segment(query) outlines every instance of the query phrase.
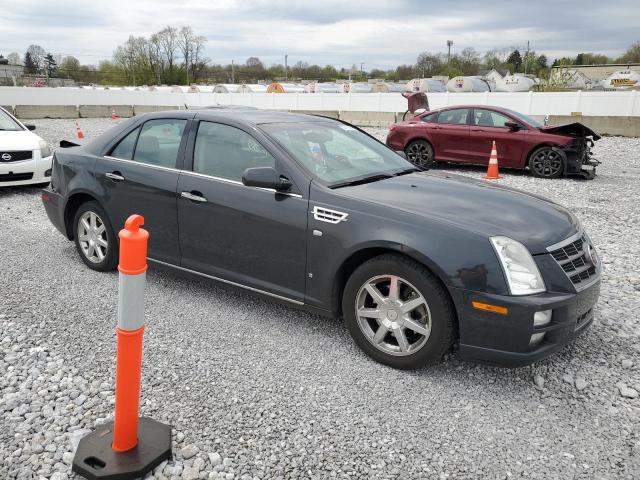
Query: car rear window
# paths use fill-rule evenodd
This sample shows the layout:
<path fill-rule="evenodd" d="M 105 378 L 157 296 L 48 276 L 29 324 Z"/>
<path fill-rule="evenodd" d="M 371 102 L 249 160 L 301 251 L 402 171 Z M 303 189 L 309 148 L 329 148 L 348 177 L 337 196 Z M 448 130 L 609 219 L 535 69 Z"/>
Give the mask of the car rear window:
<path fill-rule="evenodd" d="M 454 109 L 452 110 L 447 110 L 439 112 L 437 122 L 440 124 L 456 124 L 463 125 L 467 123 L 469 109 Z"/>

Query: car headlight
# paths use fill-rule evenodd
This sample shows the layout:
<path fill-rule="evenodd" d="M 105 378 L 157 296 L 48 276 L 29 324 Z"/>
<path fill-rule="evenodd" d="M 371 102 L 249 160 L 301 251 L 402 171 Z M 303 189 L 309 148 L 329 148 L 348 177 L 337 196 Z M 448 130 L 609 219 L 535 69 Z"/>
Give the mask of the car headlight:
<path fill-rule="evenodd" d="M 39 145 L 41 156 L 41 158 L 43 158 L 51 156 L 52 152 L 50 145 L 44 140 L 40 139 L 42 140 L 39 140 Z"/>
<path fill-rule="evenodd" d="M 508 237 L 501 236 L 489 237 L 492 244 L 502 265 L 509 288 L 512 295 L 525 295 L 544 292 L 546 288 L 542 277 L 533 258 L 526 247 L 520 243 Z"/>

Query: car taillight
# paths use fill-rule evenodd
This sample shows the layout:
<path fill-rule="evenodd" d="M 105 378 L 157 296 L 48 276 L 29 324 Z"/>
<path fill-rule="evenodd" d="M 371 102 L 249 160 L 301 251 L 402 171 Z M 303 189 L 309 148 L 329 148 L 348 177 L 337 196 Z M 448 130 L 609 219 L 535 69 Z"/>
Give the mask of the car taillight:
<path fill-rule="evenodd" d="M 389 131 L 392 132 L 397 128 L 397 124 L 391 124 L 389 128 Z"/>

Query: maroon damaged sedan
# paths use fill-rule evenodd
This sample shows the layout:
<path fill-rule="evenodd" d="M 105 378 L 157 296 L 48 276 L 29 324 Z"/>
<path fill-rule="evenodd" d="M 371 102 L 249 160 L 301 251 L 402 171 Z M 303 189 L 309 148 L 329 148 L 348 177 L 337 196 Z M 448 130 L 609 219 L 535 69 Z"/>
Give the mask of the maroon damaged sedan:
<path fill-rule="evenodd" d="M 496 142 L 500 167 L 529 170 L 533 176 L 545 178 L 556 178 L 566 174 L 576 174 L 592 180 L 595 176 L 595 169 L 599 162 L 591 157 L 592 143 L 602 137 L 581 123 L 575 123 L 559 126 L 545 126 L 534 119 L 509 109 L 487 106 L 471 105 L 448 107 L 423 113 L 403 122 L 391 126 L 385 143 L 394 150 L 404 152 L 408 160 L 421 169 L 431 168 L 438 162 L 452 162 L 464 164 L 488 165 L 493 140 Z"/>

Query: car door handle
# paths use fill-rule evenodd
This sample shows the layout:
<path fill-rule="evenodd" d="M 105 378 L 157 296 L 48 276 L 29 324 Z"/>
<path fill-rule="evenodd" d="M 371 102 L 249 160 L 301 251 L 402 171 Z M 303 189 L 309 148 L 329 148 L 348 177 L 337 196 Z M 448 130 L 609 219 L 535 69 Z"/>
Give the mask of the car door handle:
<path fill-rule="evenodd" d="M 471 131 L 478 132 L 484 132 L 484 129 L 471 129 Z"/>
<path fill-rule="evenodd" d="M 185 198 L 191 201 L 199 203 L 206 203 L 207 201 L 206 197 L 203 196 L 201 192 L 195 191 L 187 192 L 183 191 L 182 193 L 181 191 L 181 197 Z"/>
<path fill-rule="evenodd" d="M 109 172 L 105 173 L 105 177 L 106 177 L 116 182 L 124 181 L 125 177 L 121 175 L 122 174 L 118 171 L 113 171 L 115 172 Z"/>

